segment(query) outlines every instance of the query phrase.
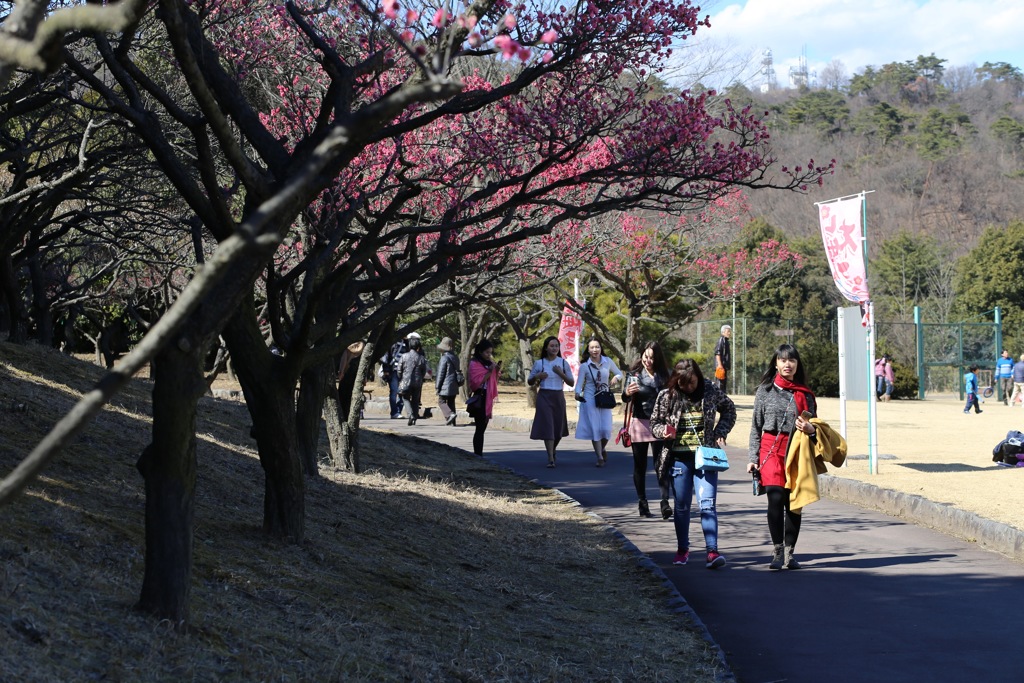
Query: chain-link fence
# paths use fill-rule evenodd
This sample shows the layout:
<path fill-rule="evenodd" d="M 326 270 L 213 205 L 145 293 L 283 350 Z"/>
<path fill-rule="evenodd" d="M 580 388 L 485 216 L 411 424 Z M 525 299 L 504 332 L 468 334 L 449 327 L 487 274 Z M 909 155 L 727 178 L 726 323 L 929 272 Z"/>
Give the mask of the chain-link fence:
<path fill-rule="evenodd" d="M 687 326 L 680 335 L 691 344 L 689 354 L 700 361 L 706 375 L 713 376 L 715 347 L 723 324 L 732 326 L 732 361 L 727 383 L 732 394 L 753 394 L 776 348 L 783 343 L 792 343 L 799 349 L 812 389 L 824 396 L 838 396 L 838 332 L 836 320 L 751 318 L 751 316 L 698 321 Z M 920 391 L 915 387 L 904 392 L 905 396 L 941 393 L 962 393 L 964 368 L 972 364 L 979 365 L 979 378 L 983 386 L 992 385 L 991 370 L 998 355 L 999 324 L 995 323 L 916 323 L 876 321 L 876 357 L 888 352 L 897 368 L 897 383 L 903 374 L 911 384 L 916 379 Z"/>

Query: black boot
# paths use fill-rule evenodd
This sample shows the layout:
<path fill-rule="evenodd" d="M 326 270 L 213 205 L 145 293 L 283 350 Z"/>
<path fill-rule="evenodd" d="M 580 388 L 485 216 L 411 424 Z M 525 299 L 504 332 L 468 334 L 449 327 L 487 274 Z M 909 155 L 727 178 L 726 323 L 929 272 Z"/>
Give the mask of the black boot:
<path fill-rule="evenodd" d="M 673 514 L 673 511 L 667 499 L 662 499 L 660 504 L 661 512 L 663 520 L 667 520 L 671 518 Z"/>
<path fill-rule="evenodd" d="M 639 510 L 639 516 L 652 519 L 653 515 L 650 511 L 648 501 L 645 499 L 640 499 L 638 504 Z"/>

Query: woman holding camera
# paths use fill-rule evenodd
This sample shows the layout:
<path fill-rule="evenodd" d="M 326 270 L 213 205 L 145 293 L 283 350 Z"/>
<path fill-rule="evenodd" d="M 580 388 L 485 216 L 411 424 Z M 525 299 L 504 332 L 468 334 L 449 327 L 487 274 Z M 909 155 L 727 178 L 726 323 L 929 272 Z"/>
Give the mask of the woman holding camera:
<path fill-rule="evenodd" d="M 748 454 L 749 461 L 747 472 L 759 475 L 768 499 L 767 520 L 773 548 L 769 569 L 773 570 L 802 568 L 793 556 L 801 525 L 801 513 L 790 509 L 790 489 L 786 488 L 786 460 L 789 443 L 795 431 L 799 430 L 815 438 L 816 428 L 810 421 L 816 414 L 816 402 L 813 392 L 807 387 L 805 372 L 796 348 L 789 344 L 783 344 L 777 348 L 755 394 Z"/>
<path fill-rule="evenodd" d="M 650 417 L 659 392 L 664 388 L 669 376 L 663 353 L 658 342 L 648 342 L 639 358 L 627 374 L 622 398 L 631 405 L 627 409 L 632 411 L 628 429 L 634 462 L 633 481 L 638 498 L 639 515 L 643 517 L 652 517 L 646 495 L 646 481 L 648 450 L 652 455 L 654 467 L 661 494 L 661 512 L 663 520 L 672 517 L 672 508 L 669 502 L 669 480 L 664 461 L 664 442 L 653 435 L 650 428 Z"/>
<path fill-rule="evenodd" d="M 718 524 L 716 507 L 718 472 L 696 468 L 696 452 L 699 446 L 725 447 L 727 436 L 735 424 L 736 412 L 733 402 L 720 388 L 705 380 L 698 364 L 691 359 L 684 359 L 677 364 L 663 391 L 658 395 L 650 421 L 652 434 L 670 442 L 665 466 L 670 469 L 675 499 L 674 522 L 677 539 L 677 551 L 673 559 L 674 565 L 686 565 L 689 558 L 689 531 L 692 499 L 695 491 L 698 499 L 701 523 L 706 546 L 706 569 L 716 569 L 726 565 L 726 559 L 718 550 Z"/>
<path fill-rule="evenodd" d="M 606 445 L 612 434 L 612 407 L 598 407 L 597 394 L 603 392 L 610 393 L 611 385 L 622 380 L 622 373 L 611 359 L 603 355 L 602 344 L 595 338 L 588 341 L 586 358 L 581 364 L 575 386 L 575 397 L 578 403 L 579 413 L 575 439 L 591 441 L 597 458 L 596 467 L 603 467 L 607 461 Z M 614 394 L 610 400 L 614 405 Z"/>

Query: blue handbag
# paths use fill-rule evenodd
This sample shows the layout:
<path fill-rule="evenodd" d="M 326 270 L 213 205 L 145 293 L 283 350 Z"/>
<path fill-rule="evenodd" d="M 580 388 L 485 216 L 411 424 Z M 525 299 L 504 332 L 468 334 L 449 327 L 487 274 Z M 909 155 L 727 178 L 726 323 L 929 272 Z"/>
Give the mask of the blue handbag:
<path fill-rule="evenodd" d="M 705 446 L 699 446 L 696 452 L 695 463 L 695 469 L 702 469 L 706 471 L 714 471 L 719 472 L 728 470 L 729 466 L 728 458 L 726 452 L 722 449 Z"/>

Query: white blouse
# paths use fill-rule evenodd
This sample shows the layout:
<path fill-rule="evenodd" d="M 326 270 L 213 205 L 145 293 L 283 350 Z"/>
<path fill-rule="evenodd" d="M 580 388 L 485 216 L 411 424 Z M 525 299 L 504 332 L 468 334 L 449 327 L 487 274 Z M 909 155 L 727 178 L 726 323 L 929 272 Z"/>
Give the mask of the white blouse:
<path fill-rule="evenodd" d="M 567 362 L 562 358 L 558 358 L 554 360 L 549 360 L 546 358 L 541 358 L 534 363 L 528 378 L 531 383 L 537 375 L 542 372 L 548 373 L 548 377 L 538 383 L 538 389 L 545 389 L 562 390 L 565 385 L 562 378 L 552 372 L 552 367 L 560 365 L 561 369 L 566 376 L 572 379 L 572 374 L 571 369 Z"/>

